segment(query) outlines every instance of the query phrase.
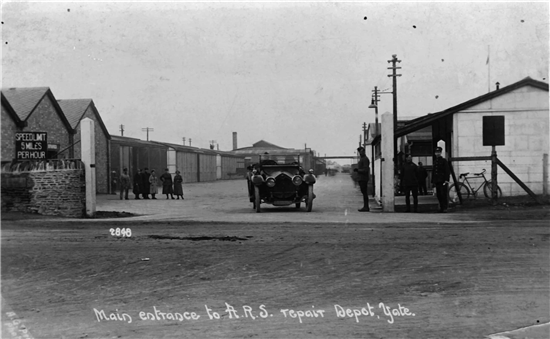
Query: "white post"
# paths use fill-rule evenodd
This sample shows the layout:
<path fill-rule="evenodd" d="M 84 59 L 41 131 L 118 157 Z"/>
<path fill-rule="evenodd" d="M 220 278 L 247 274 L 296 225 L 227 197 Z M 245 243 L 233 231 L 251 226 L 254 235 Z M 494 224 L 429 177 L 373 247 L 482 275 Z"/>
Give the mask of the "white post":
<path fill-rule="evenodd" d="M 382 176 L 382 206 L 384 212 L 394 212 L 395 197 L 394 194 L 394 163 L 393 158 L 394 154 L 394 131 L 393 124 L 394 122 L 392 113 L 387 112 L 382 115 L 382 126 L 381 136 L 382 168 L 383 175 Z"/>
<path fill-rule="evenodd" d="M 94 121 L 88 118 L 84 118 L 80 123 L 81 129 L 81 159 L 85 167 L 86 195 L 86 215 L 89 217 L 94 217 L 96 210 L 96 185 L 95 152 L 95 138 Z"/>

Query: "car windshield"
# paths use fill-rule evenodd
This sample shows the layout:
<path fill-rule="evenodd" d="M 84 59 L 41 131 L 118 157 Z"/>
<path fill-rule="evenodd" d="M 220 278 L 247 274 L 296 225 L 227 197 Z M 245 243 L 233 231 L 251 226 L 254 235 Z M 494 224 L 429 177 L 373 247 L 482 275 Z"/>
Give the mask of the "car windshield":
<path fill-rule="evenodd" d="M 299 165 L 299 156 L 287 155 L 273 155 L 269 154 L 271 155 L 264 155 L 260 156 L 260 163 L 263 165 Z"/>

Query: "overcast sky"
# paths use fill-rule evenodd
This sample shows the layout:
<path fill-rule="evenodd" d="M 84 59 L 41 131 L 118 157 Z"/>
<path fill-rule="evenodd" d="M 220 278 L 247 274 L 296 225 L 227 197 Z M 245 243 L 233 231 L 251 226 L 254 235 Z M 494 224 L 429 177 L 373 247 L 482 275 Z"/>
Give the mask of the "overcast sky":
<path fill-rule="evenodd" d="M 548 82 L 549 20 L 549 3 L 369 3 L 365 2 L 329 3 L 146 3 L 142 2 L 108 3 L 8 3 L 2 2 L 2 87 L 50 87 L 57 99 L 92 98 L 111 135 L 120 135 L 119 124 L 125 125 L 125 136 L 146 139 L 145 127 L 155 128 L 149 139 L 181 144 L 183 136 L 195 146 L 207 148 L 210 140 L 216 140 L 221 150 L 232 149 L 232 132 L 238 132 L 238 147 L 247 147 L 262 139 L 283 147 L 302 148 L 305 144 L 322 155 L 352 155 L 359 141 L 363 122 L 374 122 L 374 110 L 368 108 L 374 87 L 391 92 L 389 61 L 394 53 L 401 60 L 398 81 L 398 117 L 413 117 L 439 111 L 486 93 L 489 85 L 487 58 L 490 49 L 490 87 L 498 80 L 503 87 L 528 76 Z M 379 114 L 393 110 L 391 94 L 381 95 Z"/>

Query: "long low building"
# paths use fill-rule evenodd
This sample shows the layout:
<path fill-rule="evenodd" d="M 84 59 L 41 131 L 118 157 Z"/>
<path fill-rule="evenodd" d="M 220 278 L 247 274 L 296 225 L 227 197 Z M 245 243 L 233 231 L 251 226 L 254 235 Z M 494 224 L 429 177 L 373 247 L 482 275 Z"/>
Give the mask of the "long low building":
<path fill-rule="evenodd" d="M 132 176 L 138 169 L 149 168 L 161 174 L 167 167 L 171 175 L 180 170 L 184 183 L 199 182 L 205 182 L 225 179 L 242 178 L 244 174 L 244 157 L 227 152 L 220 151 L 155 141 L 146 141 L 135 138 L 116 136 L 112 136 L 111 145 L 111 168 L 118 176 L 123 168 L 127 168 Z"/>

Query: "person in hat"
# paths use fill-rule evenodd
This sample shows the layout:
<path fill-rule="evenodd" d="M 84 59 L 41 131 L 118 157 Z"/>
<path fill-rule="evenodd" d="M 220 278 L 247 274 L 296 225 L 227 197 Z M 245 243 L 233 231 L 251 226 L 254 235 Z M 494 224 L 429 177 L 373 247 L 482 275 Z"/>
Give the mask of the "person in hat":
<path fill-rule="evenodd" d="M 122 200 L 124 195 L 125 200 L 129 199 L 128 195 L 130 187 L 131 187 L 131 180 L 129 175 L 128 174 L 128 169 L 124 167 L 123 172 L 120 176 L 120 200 Z"/>
<path fill-rule="evenodd" d="M 150 173 L 149 179 L 150 189 L 149 191 L 152 197 L 151 199 L 158 199 L 155 197 L 158 191 L 158 177 L 157 177 L 154 169 L 152 169 Z"/>
<path fill-rule="evenodd" d="M 417 174 L 419 193 L 419 195 L 426 195 L 427 193 L 426 178 L 427 180 L 428 174 L 426 168 L 424 167 L 422 162 L 419 162 L 418 165 Z"/>
<path fill-rule="evenodd" d="M 134 174 L 133 187 L 133 192 L 135 196 L 135 199 L 140 199 L 139 195 L 141 194 L 142 178 L 141 169 L 138 168 L 136 173 Z"/>
<path fill-rule="evenodd" d="M 150 184 L 149 179 L 150 175 L 149 171 L 147 167 L 146 166 L 141 174 L 142 184 L 140 188 L 142 195 L 143 199 L 149 199 L 150 188 Z"/>
<path fill-rule="evenodd" d="M 357 181 L 360 187 L 361 192 L 363 196 L 363 207 L 358 211 L 362 212 L 366 212 L 370 211 L 368 195 L 367 188 L 370 175 L 370 161 L 366 155 L 364 147 L 358 147 L 357 150 L 360 156 L 360 159 L 354 171 L 357 175 Z"/>
<path fill-rule="evenodd" d="M 183 179 L 181 175 L 179 169 L 178 171 L 177 169 L 176 174 L 174 177 L 174 193 L 177 197 L 177 199 L 180 199 L 180 195 L 182 200 L 184 199 L 183 194 L 183 189 L 182 187 Z"/>
<path fill-rule="evenodd" d="M 173 180 L 168 168 L 166 168 L 164 173 L 160 176 L 160 179 L 162 183 L 163 189 L 162 194 L 166 194 L 166 199 L 169 199 L 169 194 L 171 197 L 171 199 L 175 199 L 173 195 Z"/>
<path fill-rule="evenodd" d="M 400 172 L 400 177 L 401 191 L 404 192 L 406 201 L 406 212 L 411 212 L 410 203 L 410 195 L 412 192 L 414 207 L 413 205 L 413 210 L 415 213 L 418 212 L 418 173 L 418 166 L 412 162 L 412 157 L 410 154 L 406 154 L 406 161 L 402 164 Z"/>
<path fill-rule="evenodd" d="M 435 158 L 433 166 L 432 182 L 435 186 L 437 198 L 439 202 L 439 213 L 446 213 L 448 206 L 448 186 L 450 175 L 450 169 L 447 160 L 442 157 L 442 148 L 438 146 L 435 150 Z"/>

